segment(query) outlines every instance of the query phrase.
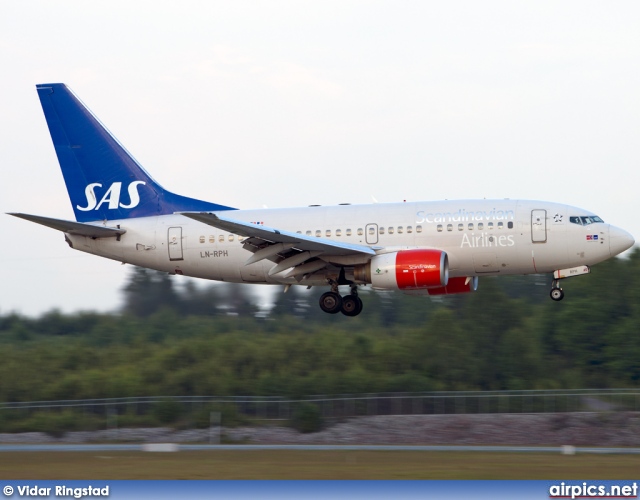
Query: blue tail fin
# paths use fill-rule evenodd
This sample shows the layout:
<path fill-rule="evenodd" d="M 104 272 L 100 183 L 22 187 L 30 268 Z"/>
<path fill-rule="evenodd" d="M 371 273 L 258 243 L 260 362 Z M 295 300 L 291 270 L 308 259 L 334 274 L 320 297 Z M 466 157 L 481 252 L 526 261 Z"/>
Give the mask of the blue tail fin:
<path fill-rule="evenodd" d="M 229 207 L 181 196 L 167 191 L 157 184 L 139 164 L 64 84 L 37 84 L 38 93 L 77 221 L 82 222 L 121 219 L 169 214 L 179 211 L 208 211 L 229 210 Z"/>

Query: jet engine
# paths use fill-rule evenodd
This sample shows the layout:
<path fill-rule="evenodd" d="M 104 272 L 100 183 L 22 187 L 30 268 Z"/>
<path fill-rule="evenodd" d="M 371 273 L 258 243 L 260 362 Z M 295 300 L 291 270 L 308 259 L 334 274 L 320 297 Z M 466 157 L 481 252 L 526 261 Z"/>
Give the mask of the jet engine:
<path fill-rule="evenodd" d="M 411 249 L 374 256 L 367 264 L 355 266 L 354 275 L 356 282 L 371 284 L 374 288 L 404 290 L 404 291 L 434 289 L 446 287 L 448 283 L 448 258 L 446 253 L 440 250 L 430 249 Z"/>

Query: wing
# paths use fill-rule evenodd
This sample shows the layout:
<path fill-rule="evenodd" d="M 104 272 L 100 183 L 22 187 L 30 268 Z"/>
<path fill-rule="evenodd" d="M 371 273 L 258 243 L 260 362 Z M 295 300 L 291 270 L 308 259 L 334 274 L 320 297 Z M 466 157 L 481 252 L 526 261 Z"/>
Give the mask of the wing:
<path fill-rule="evenodd" d="M 52 228 L 66 233 L 80 235 L 94 238 L 119 237 L 127 231 L 123 229 L 100 226 L 76 222 L 33 215 L 18 213 L 8 213 L 11 215 Z"/>
<path fill-rule="evenodd" d="M 348 243 L 322 238 L 313 237 L 229 218 L 218 213 L 195 212 L 182 212 L 181 215 L 211 226 L 246 238 L 243 243 L 244 248 L 254 253 L 244 265 L 248 265 L 266 259 L 275 263 L 268 274 L 272 276 L 291 268 L 283 277 L 295 277 L 301 280 L 303 276 L 320 270 L 332 264 L 339 265 L 350 265 L 367 262 L 372 256 L 376 255 L 375 247 Z"/>

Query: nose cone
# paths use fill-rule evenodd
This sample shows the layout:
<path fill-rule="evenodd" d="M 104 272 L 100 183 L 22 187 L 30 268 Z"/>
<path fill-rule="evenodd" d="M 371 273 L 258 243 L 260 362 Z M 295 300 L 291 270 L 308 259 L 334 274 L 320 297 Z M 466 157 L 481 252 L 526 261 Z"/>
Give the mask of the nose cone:
<path fill-rule="evenodd" d="M 610 226 L 610 236 L 609 234 L 610 252 L 611 256 L 617 255 L 632 247 L 635 242 L 634 238 L 627 232 L 622 229 L 612 226 Z"/>

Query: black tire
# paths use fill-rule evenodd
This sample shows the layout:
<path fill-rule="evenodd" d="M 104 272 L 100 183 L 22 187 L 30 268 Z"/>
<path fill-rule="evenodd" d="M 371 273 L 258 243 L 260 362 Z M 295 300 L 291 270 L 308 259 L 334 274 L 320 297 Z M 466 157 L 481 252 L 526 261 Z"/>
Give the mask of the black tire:
<path fill-rule="evenodd" d="M 320 307 L 325 313 L 334 314 L 339 313 L 342 309 L 342 305 L 343 301 L 341 296 L 334 292 L 325 292 L 320 298 L 319 303 Z"/>
<path fill-rule="evenodd" d="M 563 299 L 564 297 L 564 293 L 562 289 L 560 288 L 552 288 L 550 292 L 550 297 L 555 301 L 559 301 Z"/>
<path fill-rule="evenodd" d="M 357 296 L 351 295 L 347 295 L 342 298 L 343 302 L 341 312 L 346 316 L 352 317 L 357 316 L 361 312 L 363 308 L 363 304 L 361 299 Z"/>

